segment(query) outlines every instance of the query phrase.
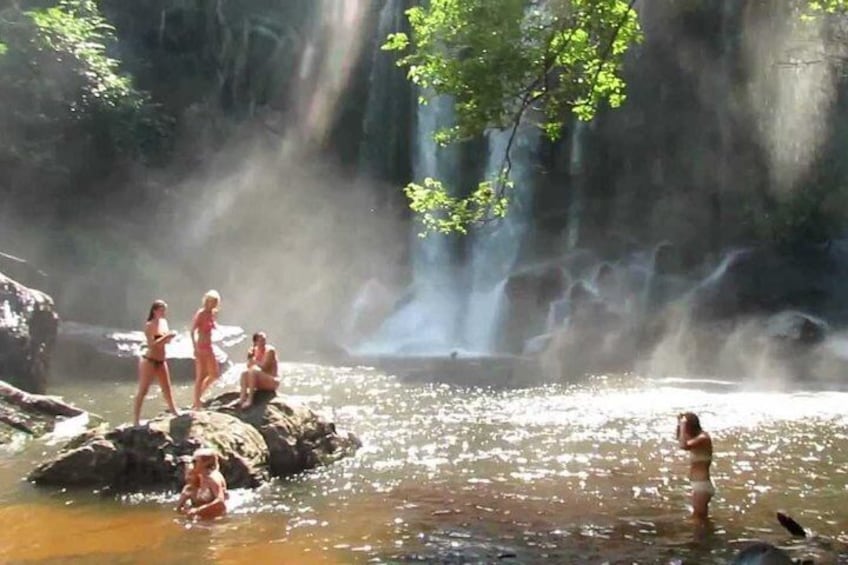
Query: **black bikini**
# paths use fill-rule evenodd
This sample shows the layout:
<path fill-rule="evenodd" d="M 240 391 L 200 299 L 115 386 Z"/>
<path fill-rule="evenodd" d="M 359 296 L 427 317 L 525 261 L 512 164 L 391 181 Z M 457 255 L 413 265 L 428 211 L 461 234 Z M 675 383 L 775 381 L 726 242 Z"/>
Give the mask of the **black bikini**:
<path fill-rule="evenodd" d="M 166 361 L 157 359 L 144 355 L 143 358 L 152 364 L 156 369 L 163 367 Z M 154 336 L 154 340 L 160 339 L 164 334 L 158 334 Z"/>

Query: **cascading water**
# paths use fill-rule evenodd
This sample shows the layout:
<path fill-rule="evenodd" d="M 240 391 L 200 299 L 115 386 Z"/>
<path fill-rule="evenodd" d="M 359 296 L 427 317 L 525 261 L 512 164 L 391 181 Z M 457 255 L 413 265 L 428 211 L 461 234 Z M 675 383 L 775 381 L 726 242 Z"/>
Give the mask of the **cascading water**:
<path fill-rule="evenodd" d="M 412 230 L 412 242 L 411 246 L 413 277 L 410 300 L 385 321 L 375 336 L 357 348 L 360 353 L 374 355 L 396 354 L 423 355 L 444 354 L 456 346 L 456 326 L 461 303 L 454 265 L 454 253 L 451 237 L 441 234 L 430 234 L 425 237 L 420 237 L 421 225 L 414 224 Z M 456 147 L 439 148 L 433 139 L 434 133 L 440 129 L 451 125 L 453 119 L 452 102 L 444 98 L 435 98 L 418 107 L 413 154 L 413 175 L 416 182 L 422 182 L 427 178 L 435 178 L 444 182 L 447 187 L 457 186 L 458 156 Z"/>
<path fill-rule="evenodd" d="M 385 0 L 380 12 L 371 62 L 368 96 L 363 124 L 363 134 L 359 154 L 359 171 L 380 178 L 388 178 L 390 168 L 397 159 L 401 158 L 398 152 L 399 138 L 402 133 L 402 115 L 401 106 L 407 104 L 408 99 L 398 93 L 404 93 L 404 86 L 406 79 L 403 72 L 391 57 L 387 57 L 381 46 L 386 37 L 403 29 L 404 13 L 406 6 L 405 0 Z"/>
<path fill-rule="evenodd" d="M 489 353 L 495 350 L 498 330 L 506 301 L 505 291 L 508 275 L 514 267 L 522 244 L 532 223 L 532 204 L 534 188 L 532 169 L 532 159 L 539 140 L 539 132 L 534 126 L 523 124 L 516 133 L 511 151 L 512 167 L 509 179 L 514 183 L 509 204 L 509 215 L 493 224 L 481 226 L 474 232 L 471 251 L 471 285 L 462 343 L 463 348 L 474 352 Z M 489 132 L 488 141 L 488 162 L 486 172 L 488 178 L 497 177 L 502 170 L 513 129 Z"/>
<path fill-rule="evenodd" d="M 583 166 L 583 142 L 585 123 L 580 120 L 575 120 L 572 132 L 569 162 L 571 200 L 568 211 L 567 227 L 567 250 L 575 249 L 579 243 L 580 226 L 583 204 L 583 191 L 581 177 Z"/>

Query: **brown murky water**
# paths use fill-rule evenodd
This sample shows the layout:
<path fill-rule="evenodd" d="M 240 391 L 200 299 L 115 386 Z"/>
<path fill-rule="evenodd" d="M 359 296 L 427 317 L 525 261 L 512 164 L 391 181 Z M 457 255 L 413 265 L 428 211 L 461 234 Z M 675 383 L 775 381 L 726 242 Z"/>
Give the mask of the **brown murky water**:
<path fill-rule="evenodd" d="M 0 563 L 353 563 L 376 562 L 496 563 L 725 563 L 743 541 L 758 538 L 782 544 L 791 543 L 773 518 L 776 509 L 787 509 L 802 523 L 832 541 L 816 544 L 793 542 L 790 548 L 797 556 L 813 553 L 830 562 L 848 562 L 848 393 L 823 391 L 765 392 L 719 381 L 656 380 L 634 377 L 596 378 L 578 385 L 495 391 L 408 383 L 370 369 L 286 365 L 285 390 L 297 400 L 310 404 L 361 436 L 366 446 L 354 459 L 252 492 L 235 492 L 231 515 L 213 524 L 190 524 L 172 513 L 172 496 L 105 497 L 95 493 L 35 489 L 20 478 L 54 446 L 44 441 L 28 443 L 22 452 L 0 454 Z M 717 447 L 713 474 L 718 488 L 711 526 L 696 530 L 687 520 L 686 460 L 673 443 L 674 415 L 685 408 L 699 412 Z M 134 383 L 107 385 L 100 383 L 65 383 L 53 391 L 118 423 L 127 419 Z M 147 400 L 146 415 L 160 408 L 159 397 Z M 190 399 L 190 390 L 182 385 L 176 394 L 185 404 Z"/>

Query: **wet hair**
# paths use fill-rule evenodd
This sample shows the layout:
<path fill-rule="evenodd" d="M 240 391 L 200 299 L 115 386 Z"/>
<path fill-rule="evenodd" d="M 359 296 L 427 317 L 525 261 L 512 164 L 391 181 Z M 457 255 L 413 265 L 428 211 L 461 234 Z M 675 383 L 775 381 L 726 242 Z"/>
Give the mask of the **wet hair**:
<path fill-rule="evenodd" d="M 266 332 L 260 331 L 256 332 L 252 335 L 252 343 L 255 345 L 260 337 L 268 339 L 265 333 Z"/>
<path fill-rule="evenodd" d="M 202 307 L 206 305 L 207 301 L 211 300 L 215 301 L 216 306 L 220 304 L 221 300 L 221 297 L 219 292 L 215 290 L 209 290 L 203 295 L 202 302 Z"/>
<path fill-rule="evenodd" d="M 218 470 L 218 454 L 213 448 L 198 448 L 193 454 L 192 458 L 195 463 L 210 461 L 208 468 L 205 464 L 204 466 L 211 470 Z"/>
<path fill-rule="evenodd" d="M 153 321 L 155 311 L 161 308 L 167 308 L 167 305 L 164 300 L 158 299 L 152 303 L 150 308 L 148 316 L 147 321 Z"/>
<path fill-rule="evenodd" d="M 695 413 L 691 412 L 680 413 L 680 417 L 685 419 L 685 423 L 688 432 L 691 437 L 695 437 L 702 433 L 703 430 L 700 423 L 699 417 Z"/>

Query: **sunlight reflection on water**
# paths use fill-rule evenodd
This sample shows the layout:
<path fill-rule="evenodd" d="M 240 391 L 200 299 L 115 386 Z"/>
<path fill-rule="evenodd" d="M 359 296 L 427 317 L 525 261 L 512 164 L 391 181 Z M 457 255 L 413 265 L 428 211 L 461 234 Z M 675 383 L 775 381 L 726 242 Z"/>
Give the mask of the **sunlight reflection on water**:
<path fill-rule="evenodd" d="M 18 462 L 0 460 L 1 499 L 0 532 L 16 531 L 19 539 L 39 539 L 45 528 L 66 528 L 67 544 L 0 545 L 0 560 L 67 559 L 76 555 L 122 555 L 132 562 L 141 550 L 135 545 L 114 540 L 123 525 L 112 528 L 101 517 L 105 513 L 150 533 L 151 539 L 169 540 L 144 548 L 146 557 L 167 563 L 189 555 L 227 564 L 258 559 L 297 562 L 343 562 L 428 560 L 490 562 L 511 554 L 521 562 L 552 561 L 582 563 L 613 561 L 665 562 L 682 557 L 698 563 L 720 562 L 732 553 L 735 541 L 759 537 L 785 541 L 773 519 L 775 509 L 789 508 L 805 525 L 832 537 L 848 535 L 848 526 L 839 501 L 845 496 L 848 450 L 846 392 L 757 392 L 726 381 L 653 380 L 629 376 L 593 378 L 584 383 L 515 390 L 462 389 L 445 385 L 407 384 L 371 369 L 283 364 L 283 392 L 294 400 L 314 406 L 363 438 L 365 446 L 355 458 L 250 492 L 232 491 L 232 512 L 220 523 L 190 526 L 172 515 L 173 494 L 102 498 L 90 494 L 37 491 L 17 480 L 45 448 L 33 443 Z M 684 409 L 698 412 L 716 444 L 714 476 L 718 491 L 712 506 L 715 526 L 695 538 L 684 518 L 688 502 L 685 459 L 673 442 L 675 415 Z M 114 423 L 126 418 L 133 383 L 98 390 L 90 383 L 66 383 L 59 392 L 71 400 L 93 405 Z M 183 386 L 176 394 L 186 401 L 191 392 Z M 21 505 L 38 509 L 32 516 Z"/>

